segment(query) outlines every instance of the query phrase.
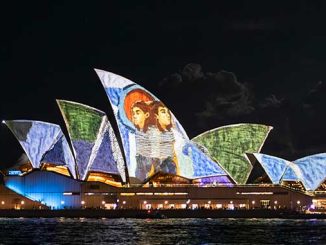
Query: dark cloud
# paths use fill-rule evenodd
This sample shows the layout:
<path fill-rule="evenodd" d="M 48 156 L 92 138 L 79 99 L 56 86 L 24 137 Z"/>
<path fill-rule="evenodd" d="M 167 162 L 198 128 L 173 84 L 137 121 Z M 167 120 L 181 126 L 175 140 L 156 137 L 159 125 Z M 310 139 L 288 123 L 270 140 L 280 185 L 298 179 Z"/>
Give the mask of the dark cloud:
<path fill-rule="evenodd" d="M 324 140 L 326 137 L 324 128 L 326 124 L 324 109 L 326 104 L 326 88 L 325 83 L 319 82 L 305 93 L 291 86 L 291 94 L 286 93 L 286 86 L 283 91 L 277 90 L 282 95 L 274 94 L 273 87 L 269 91 L 266 89 L 269 94 L 265 97 L 257 98 L 255 88 L 247 82 L 239 81 L 234 73 L 222 70 L 215 72 L 205 72 L 202 66 L 198 64 L 192 63 L 187 65 L 179 71 L 167 76 L 160 84 L 160 89 L 170 90 L 171 97 L 167 96 L 164 99 L 168 101 L 172 100 L 170 108 L 184 126 L 191 138 L 198 134 L 210 129 L 229 124 L 246 122 L 267 124 L 274 127 L 267 140 L 263 150 L 266 154 L 270 154 L 292 160 L 308 155 L 326 151 Z M 173 98 L 180 98 L 177 100 L 173 100 Z M 182 118 L 177 116 L 182 114 Z"/>
<path fill-rule="evenodd" d="M 61 98 L 81 102 L 105 111 L 113 122 L 113 114 L 101 85 L 92 68 L 95 67 L 113 72 L 134 80 L 157 95 L 173 112 L 191 137 L 210 129 L 232 123 L 249 122 L 269 124 L 275 127 L 264 146 L 265 151 L 294 159 L 298 155 L 323 149 L 325 135 L 326 115 L 325 110 L 326 100 L 324 84 L 314 86 L 315 81 L 326 81 L 324 48 L 326 40 L 324 24 L 325 20 L 326 1 L 240 1 L 236 3 L 229 1 L 199 1 L 186 3 L 167 3 L 152 1 L 146 4 L 105 1 L 96 4 L 67 2 L 63 3 L 42 1 L 42 4 L 29 2 L 18 4 L 13 1 L 5 1 L 2 6 L 5 11 L 0 17 L 3 24 L 0 49 L 1 74 L 0 79 L 5 86 L 2 90 L 0 109 L 0 119 L 32 119 L 60 124 L 65 131 L 64 123 L 54 99 Z M 0 154 L 0 163 L 6 163 L 18 159 L 23 150 L 6 126 L 1 126 L 0 149 L 6 154 Z"/>
<path fill-rule="evenodd" d="M 159 83 L 160 88 L 161 87 L 165 87 L 168 88 L 179 87 L 183 81 L 182 75 L 179 73 L 174 73 L 161 80 Z"/>
<path fill-rule="evenodd" d="M 233 118 L 252 113 L 254 111 L 254 107 L 252 106 L 253 100 L 253 96 L 252 92 L 247 85 L 242 83 L 238 82 L 236 77 L 232 72 L 221 71 L 217 73 L 208 73 L 207 76 L 208 80 L 212 83 L 214 83 L 214 90 L 212 90 L 208 100 L 207 99 L 205 103 L 205 107 L 204 111 L 197 114 L 198 120 L 203 120 L 208 115 L 214 117 L 210 119 L 216 120 L 229 118 Z"/>
<path fill-rule="evenodd" d="M 179 94 L 185 93 L 187 94 L 186 98 L 178 102 L 185 104 L 184 108 L 188 105 L 192 105 L 193 110 L 191 116 L 194 121 L 193 114 L 198 125 L 205 127 L 211 125 L 211 123 L 227 119 L 234 118 L 252 113 L 255 109 L 252 104 L 253 104 L 254 95 L 248 84 L 239 82 L 234 73 L 222 70 L 218 72 L 205 72 L 200 64 L 190 63 L 185 66 L 179 73 L 174 73 L 161 81 L 161 87 L 177 90 Z"/>
<path fill-rule="evenodd" d="M 201 65 L 193 63 L 190 63 L 185 66 L 181 72 L 181 76 L 184 81 L 195 82 L 200 80 L 201 79 L 205 79 L 204 73 L 203 73 Z"/>
<path fill-rule="evenodd" d="M 319 110 L 324 109 L 324 105 L 326 104 L 326 85 L 324 82 L 320 81 L 318 81 L 316 85 L 312 88 L 304 98 L 303 101 L 303 109 L 307 111 L 305 112 L 312 113 L 317 113 Z"/>
<path fill-rule="evenodd" d="M 270 108 L 279 108 L 281 107 L 283 102 L 284 102 L 284 98 L 279 99 L 273 94 L 269 96 L 264 99 L 259 105 L 259 107 L 263 109 Z"/>

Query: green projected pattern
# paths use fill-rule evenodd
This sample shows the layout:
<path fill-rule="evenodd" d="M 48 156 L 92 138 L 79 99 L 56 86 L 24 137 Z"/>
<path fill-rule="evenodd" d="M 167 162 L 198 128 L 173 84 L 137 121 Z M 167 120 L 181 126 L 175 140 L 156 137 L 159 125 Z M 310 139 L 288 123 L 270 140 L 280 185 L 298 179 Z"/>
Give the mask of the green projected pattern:
<path fill-rule="evenodd" d="M 81 105 L 77 103 L 74 103 L 61 100 L 57 100 L 58 103 L 64 117 L 65 121 L 69 127 L 68 126 L 70 136 L 72 140 L 84 140 L 89 142 L 93 142 L 95 141 L 104 115 L 103 112 L 94 110 L 94 108 L 89 108 L 84 105 Z"/>
<path fill-rule="evenodd" d="M 272 127 L 270 126 L 255 124 L 237 124 L 235 125 L 231 125 L 218 128 L 208 131 L 192 139 L 195 142 L 205 147 L 208 151 L 212 158 L 219 162 L 221 166 L 225 169 L 234 181 L 238 184 L 245 184 L 252 169 L 252 166 L 245 156 L 245 153 L 259 153 Z"/>

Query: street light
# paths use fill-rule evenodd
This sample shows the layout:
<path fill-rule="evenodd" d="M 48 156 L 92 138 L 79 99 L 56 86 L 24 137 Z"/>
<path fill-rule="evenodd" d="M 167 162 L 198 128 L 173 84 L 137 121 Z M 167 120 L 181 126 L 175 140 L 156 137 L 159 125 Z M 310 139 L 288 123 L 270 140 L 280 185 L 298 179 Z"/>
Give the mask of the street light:
<path fill-rule="evenodd" d="M 252 203 L 252 207 L 254 210 L 255 206 L 255 201 L 254 200 L 250 203 Z"/>

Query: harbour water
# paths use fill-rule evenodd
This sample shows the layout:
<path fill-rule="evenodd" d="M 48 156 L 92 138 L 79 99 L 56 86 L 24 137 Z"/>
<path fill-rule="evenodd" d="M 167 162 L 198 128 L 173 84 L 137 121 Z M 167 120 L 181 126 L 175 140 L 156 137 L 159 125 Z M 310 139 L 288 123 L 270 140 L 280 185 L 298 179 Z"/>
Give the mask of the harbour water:
<path fill-rule="evenodd" d="M 326 244 L 326 219 L 235 219 L 231 218 L 223 219 L 106 219 L 102 218 L 97 219 L 91 218 L 0 218 L 0 244 Z"/>

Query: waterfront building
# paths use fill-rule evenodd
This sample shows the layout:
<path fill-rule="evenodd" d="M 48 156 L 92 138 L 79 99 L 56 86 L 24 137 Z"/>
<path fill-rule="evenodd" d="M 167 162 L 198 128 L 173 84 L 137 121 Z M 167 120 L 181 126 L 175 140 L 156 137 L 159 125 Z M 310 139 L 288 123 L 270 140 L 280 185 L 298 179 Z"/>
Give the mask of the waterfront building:
<path fill-rule="evenodd" d="M 24 202 L 24 208 L 77 209 L 83 208 L 118 209 L 258 209 L 256 208 L 301 210 L 315 209 L 322 210 L 326 208 L 325 186 L 326 172 L 326 154 L 322 153 L 291 161 L 261 153 L 262 147 L 272 127 L 266 125 L 242 123 L 213 129 L 190 139 L 180 123 L 169 109 L 156 97 L 148 91 L 132 81 L 112 73 L 100 70 L 96 70 L 111 104 L 118 129 L 116 133 L 104 112 L 81 103 L 63 100 L 57 100 L 69 137 L 65 137 L 59 125 L 45 122 L 26 120 L 3 121 L 13 133 L 21 145 L 28 159 L 24 163 L 4 171 L 4 184 L 0 197 L 5 204 L 0 208 L 21 209 L 17 202 Z"/>

